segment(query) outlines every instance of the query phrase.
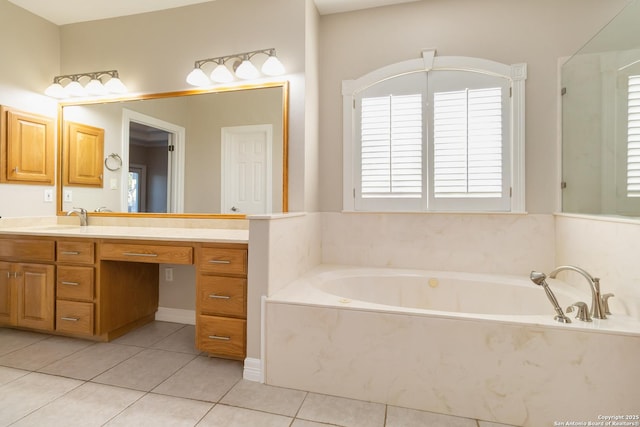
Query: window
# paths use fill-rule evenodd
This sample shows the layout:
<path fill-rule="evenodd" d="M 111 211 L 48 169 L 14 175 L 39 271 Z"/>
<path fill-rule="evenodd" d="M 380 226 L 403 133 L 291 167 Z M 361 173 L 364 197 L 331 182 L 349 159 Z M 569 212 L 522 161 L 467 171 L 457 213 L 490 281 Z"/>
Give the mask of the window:
<path fill-rule="evenodd" d="M 633 75 L 628 77 L 628 93 L 627 116 L 627 197 L 640 197 L 640 75 Z"/>
<path fill-rule="evenodd" d="M 344 210 L 380 211 L 524 211 L 523 166 L 523 88 L 525 66 L 521 64 L 514 72 L 510 66 L 469 58 L 431 58 L 431 64 L 426 60 L 408 61 L 383 68 L 356 80 L 343 83 L 343 95 L 345 99 Z"/>

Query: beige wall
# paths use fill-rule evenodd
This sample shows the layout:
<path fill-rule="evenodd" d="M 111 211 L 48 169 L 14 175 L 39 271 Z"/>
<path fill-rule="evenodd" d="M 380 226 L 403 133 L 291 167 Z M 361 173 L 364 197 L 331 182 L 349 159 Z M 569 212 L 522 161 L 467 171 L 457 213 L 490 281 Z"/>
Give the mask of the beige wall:
<path fill-rule="evenodd" d="M 405 4 L 348 13 L 323 16 L 320 22 L 320 120 L 321 210 L 338 212 L 342 207 L 342 132 L 341 81 L 347 79 L 354 79 L 382 66 L 404 60 L 418 58 L 422 49 L 435 48 L 440 56 L 475 56 L 509 64 L 525 62 L 529 65 L 526 87 L 526 210 L 532 213 L 550 213 L 556 210 L 556 192 L 560 185 L 556 182 L 557 158 L 557 59 L 573 54 L 626 4 L 626 0 L 530 0 L 524 1 L 502 0 L 426 0 Z"/>
<path fill-rule="evenodd" d="M 29 13 L 5 0 L 0 0 L 0 56 L 1 60 L 0 71 L 0 104 L 11 107 L 52 117 L 56 115 L 56 102 L 42 94 L 51 81 L 53 77 L 59 70 L 59 59 L 60 47 L 58 27 Z M 44 203 L 44 190 L 53 188 L 49 186 L 31 185 L 0 184 L 0 216 L 5 217 L 55 215 L 55 203 Z"/>

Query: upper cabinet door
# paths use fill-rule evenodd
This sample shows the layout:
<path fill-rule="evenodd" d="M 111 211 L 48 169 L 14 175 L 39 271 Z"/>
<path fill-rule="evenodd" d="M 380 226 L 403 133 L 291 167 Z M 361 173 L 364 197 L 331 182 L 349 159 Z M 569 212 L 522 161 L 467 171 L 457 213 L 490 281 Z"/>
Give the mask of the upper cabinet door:
<path fill-rule="evenodd" d="M 102 187 L 103 183 L 104 136 L 104 129 L 73 122 L 65 122 L 63 161 L 64 185 L 73 186 L 89 186 Z"/>
<path fill-rule="evenodd" d="M 46 117 L 16 110 L 5 107 L 0 107 L 1 118 L 0 135 L 0 182 L 7 183 L 53 185 L 55 181 L 54 176 L 54 129 L 55 123 L 53 119 Z"/>

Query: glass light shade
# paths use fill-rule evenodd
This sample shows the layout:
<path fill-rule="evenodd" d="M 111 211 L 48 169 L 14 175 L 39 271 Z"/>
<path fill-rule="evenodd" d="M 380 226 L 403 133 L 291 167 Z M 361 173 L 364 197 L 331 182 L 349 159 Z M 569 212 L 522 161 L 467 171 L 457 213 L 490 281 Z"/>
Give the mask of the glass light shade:
<path fill-rule="evenodd" d="M 270 76 L 276 76 L 284 74 L 285 70 L 283 65 L 275 55 L 273 55 L 268 57 L 268 58 L 264 63 L 261 68 L 263 74 Z"/>
<path fill-rule="evenodd" d="M 210 85 L 210 80 L 201 68 L 194 68 L 188 75 L 186 79 L 187 83 L 196 86 L 206 86 Z"/>
<path fill-rule="evenodd" d="M 104 86 L 109 93 L 120 94 L 128 92 L 126 86 L 122 83 L 120 79 L 116 77 L 114 77 L 107 81 Z"/>
<path fill-rule="evenodd" d="M 62 99 L 68 97 L 68 95 L 63 87 L 58 83 L 53 83 L 45 90 L 45 94 L 48 96 L 55 98 Z"/>
<path fill-rule="evenodd" d="M 236 74 L 239 78 L 247 80 L 248 79 L 254 79 L 260 76 L 258 69 L 246 58 L 237 68 L 235 71 Z"/>
<path fill-rule="evenodd" d="M 92 79 L 85 87 L 87 94 L 90 95 L 98 96 L 105 95 L 107 94 L 107 90 L 100 80 L 94 79 Z"/>
<path fill-rule="evenodd" d="M 223 64 L 218 64 L 211 73 L 210 78 L 214 81 L 220 83 L 228 83 L 234 80 L 234 76 L 227 67 Z"/>
<path fill-rule="evenodd" d="M 86 90 L 85 89 L 78 81 L 74 80 L 69 83 L 64 89 L 68 96 L 79 97 L 86 96 L 87 94 Z"/>

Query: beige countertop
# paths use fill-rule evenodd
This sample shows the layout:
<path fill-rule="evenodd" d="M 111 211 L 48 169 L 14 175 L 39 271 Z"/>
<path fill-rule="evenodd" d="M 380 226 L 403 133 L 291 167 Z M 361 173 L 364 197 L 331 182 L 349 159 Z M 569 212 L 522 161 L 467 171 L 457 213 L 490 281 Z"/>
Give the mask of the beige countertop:
<path fill-rule="evenodd" d="M 42 236 L 65 237 L 103 238 L 112 239 L 155 240 L 168 241 L 204 242 L 223 243 L 248 243 L 249 231 L 242 229 L 189 228 L 121 226 L 108 226 L 96 225 L 82 226 L 74 225 L 47 224 L 43 225 L 23 226 L 0 226 L 0 234 L 8 234 Z"/>

